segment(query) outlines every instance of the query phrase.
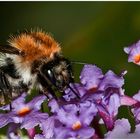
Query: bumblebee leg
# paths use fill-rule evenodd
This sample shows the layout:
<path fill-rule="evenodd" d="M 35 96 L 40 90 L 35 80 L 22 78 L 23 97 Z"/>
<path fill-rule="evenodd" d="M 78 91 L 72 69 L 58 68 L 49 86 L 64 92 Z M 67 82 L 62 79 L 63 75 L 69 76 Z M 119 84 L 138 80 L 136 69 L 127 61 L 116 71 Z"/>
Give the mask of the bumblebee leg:
<path fill-rule="evenodd" d="M 1 102 L 0 104 L 4 104 L 10 103 L 10 102 L 12 98 L 12 89 L 4 73 L 5 72 L 0 71 L 0 84 L 1 96 L 3 96 L 4 100 L 4 102 L 3 103 Z"/>
<path fill-rule="evenodd" d="M 44 89 L 44 90 L 43 94 L 50 98 L 49 95 L 49 94 L 53 95 L 51 96 L 57 100 L 58 100 L 58 98 L 55 93 L 53 89 L 52 90 L 52 85 L 47 82 L 42 75 L 38 74 L 38 79 Z M 45 92 L 46 90 L 47 92 L 48 93 Z"/>
<path fill-rule="evenodd" d="M 49 101 L 50 98 L 48 94 L 48 93 L 41 91 L 39 91 L 39 94 L 45 95 Z"/>
<path fill-rule="evenodd" d="M 58 100 L 58 98 L 55 93 L 51 86 L 48 85 L 47 90 L 52 96 L 55 100 Z"/>
<path fill-rule="evenodd" d="M 10 112 L 12 109 L 12 104 L 10 102 Z"/>

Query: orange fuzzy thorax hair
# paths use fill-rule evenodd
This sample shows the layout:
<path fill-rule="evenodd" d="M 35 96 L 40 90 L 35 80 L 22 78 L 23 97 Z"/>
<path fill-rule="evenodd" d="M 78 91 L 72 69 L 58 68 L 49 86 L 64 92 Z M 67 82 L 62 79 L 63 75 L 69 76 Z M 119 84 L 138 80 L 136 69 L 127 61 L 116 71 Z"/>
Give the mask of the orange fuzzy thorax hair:
<path fill-rule="evenodd" d="M 34 32 L 33 31 L 29 33 L 22 33 L 18 36 L 14 37 L 12 37 L 7 41 L 9 42 L 11 46 L 16 48 L 25 54 L 23 58 L 21 59 L 24 61 L 32 62 L 41 58 L 45 57 L 49 59 L 53 58 L 54 53 L 58 53 L 62 50 L 61 49 L 58 43 L 49 35 L 44 32 L 40 31 Z"/>

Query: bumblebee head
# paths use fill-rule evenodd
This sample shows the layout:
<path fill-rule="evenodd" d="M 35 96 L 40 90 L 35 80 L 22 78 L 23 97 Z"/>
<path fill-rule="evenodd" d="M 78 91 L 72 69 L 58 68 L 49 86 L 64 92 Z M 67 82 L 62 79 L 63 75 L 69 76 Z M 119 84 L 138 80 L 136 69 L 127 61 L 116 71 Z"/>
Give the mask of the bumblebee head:
<path fill-rule="evenodd" d="M 46 81 L 46 82 L 50 82 L 54 86 L 60 91 L 64 91 L 64 90 L 69 84 L 69 83 L 73 82 L 72 66 L 71 65 L 70 61 L 63 57 L 59 57 L 55 58 L 56 59 L 49 61 L 51 62 L 47 62 L 47 63 L 42 65 L 40 71 L 41 75 L 43 76 Z"/>

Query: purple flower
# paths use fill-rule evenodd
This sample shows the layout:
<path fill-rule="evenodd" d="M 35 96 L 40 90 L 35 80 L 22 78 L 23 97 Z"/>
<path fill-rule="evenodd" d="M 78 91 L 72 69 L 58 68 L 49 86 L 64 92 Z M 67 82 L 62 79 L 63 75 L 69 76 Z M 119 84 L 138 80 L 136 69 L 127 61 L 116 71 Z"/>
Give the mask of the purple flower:
<path fill-rule="evenodd" d="M 115 73 L 110 70 L 104 75 L 104 76 L 101 82 L 100 83 L 98 90 L 104 91 L 108 88 L 116 88 L 117 89 L 121 88 L 124 84 L 124 78 L 122 77 L 123 75 L 122 73 L 121 76 L 117 76 Z"/>
<path fill-rule="evenodd" d="M 140 122 L 140 91 L 139 89 L 138 93 L 133 96 L 133 98 L 128 96 L 126 96 L 126 95 L 121 97 L 121 105 L 124 105 L 131 106 L 132 110 L 131 108 L 133 114 L 135 118 L 136 124 L 139 124 Z"/>
<path fill-rule="evenodd" d="M 71 87 L 74 91 L 75 89 L 75 91 L 79 96 L 79 97 L 83 98 L 82 97 L 89 91 L 86 89 L 85 88 L 82 84 L 76 83 L 72 84 L 70 84 Z M 65 95 L 63 96 L 66 101 L 70 101 L 75 99 L 76 98 L 77 98 L 75 94 L 71 91 L 72 90 L 68 88 L 68 89 L 65 90 Z"/>
<path fill-rule="evenodd" d="M 116 139 L 121 138 L 123 138 L 121 139 L 126 138 L 127 138 L 127 136 L 130 131 L 130 125 L 127 119 L 123 119 L 121 120 L 117 120 L 115 123 L 114 129 L 111 131 L 110 131 L 106 134 L 106 138 L 118 138 Z"/>
<path fill-rule="evenodd" d="M 115 73 L 110 70 L 104 75 L 103 74 L 101 70 L 101 69 L 94 65 L 85 65 L 82 71 L 80 76 L 81 84 L 74 84 L 70 86 L 74 89 L 76 88 L 80 97 L 79 105 L 81 102 L 85 102 L 89 101 L 90 103 L 95 105 L 98 110 L 98 113 L 103 120 L 109 130 L 110 130 L 114 127 L 114 123 L 116 119 L 116 116 L 118 112 L 118 108 L 120 107 L 121 103 L 121 97 L 124 96 L 124 92 L 122 88 L 122 87 L 124 83 L 124 79 L 123 77 L 126 73 L 126 71 L 124 71 L 119 75 L 121 76 L 116 75 Z M 75 97 L 70 89 L 69 89 L 67 90 L 66 91 L 66 95 L 63 97 L 68 101 L 69 101 Z M 67 99 L 66 97 L 67 95 Z"/>
<path fill-rule="evenodd" d="M 79 139 L 85 138 L 83 139 L 87 138 L 91 138 L 94 134 L 94 129 L 90 127 L 83 127 L 78 130 L 74 130 L 70 128 L 62 126 L 58 126 L 60 127 L 54 129 L 55 131 L 55 135 L 56 133 L 55 138 L 59 139 L 62 138 L 68 139 L 66 138 L 81 138 Z M 78 121 L 75 125 L 79 126 L 80 124 Z"/>
<path fill-rule="evenodd" d="M 47 113 L 43 113 L 38 111 L 32 111 L 32 112 L 25 116 L 23 120 L 22 121 L 21 128 L 29 129 L 33 128 L 38 125 L 42 123 L 47 119 L 49 118 L 47 117 L 49 117 Z"/>
<path fill-rule="evenodd" d="M 136 138 L 134 139 L 140 138 L 140 125 L 136 125 L 136 128 L 134 133 L 130 133 L 130 129 L 131 127 L 127 119 L 120 119 L 122 120 L 117 120 L 115 123 L 115 125 L 112 131 L 109 131 L 105 136 L 105 138 L 110 139 L 130 139 L 134 138 L 132 139 Z"/>
<path fill-rule="evenodd" d="M 97 112 L 95 105 L 87 101 L 88 102 L 77 104 L 79 105 L 74 104 L 70 104 L 64 105 L 59 106 L 57 102 L 54 100 L 52 100 L 49 104 L 52 110 L 51 110 L 54 114 L 55 112 L 55 120 L 57 120 L 55 124 L 54 131 L 54 137 L 57 138 L 89 138 L 94 135 L 94 129 L 89 126 L 90 124 Z"/>
<path fill-rule="evenodd" d="M 100 82 L 103 77 L 103 75 L 101 69 L 94 65 L 85 65 L 82 70 L 80 76 L 80 80 L 81 82 L 85 88 L 85 89 L 89 90 L 90 89 L 95 90 L 97 89 Z"/>
<path fill-rule="evenodd" d="M 132 62 L 138 65 L 140 65 L 140 41 L 137 42 L 128 47 L 125 47 L 124 50 L 129 56 L 128 57 L 128 62 Z"/>
<path fill-rule="evenodd" d="M 19 98 L 16 99 L 11 103 L 12 109 L 9 113 L 1 113 L 0 116 L 0 128 L 5 126 L 6 125 L 10 123 L 19 124 L 20 124 L 20 128 L 31 129 L 33 128 L 48 118 L 48 114 L 47 113 L 43 113 L 39 112 L 42 102 L 47 98 L 44 96 L 38 96 L 34 98 L 34 99 L 27 103 L 25 101 L 26 94 L 22 94 Z M 7 105 L 0 108 L 3 110 L 8 110 L 10 109 L 10 105 Z"/>
<path fill-rule="evenodd" d="M 120 107 L 120 99 L 119 95 L 114 93 L 114 94 L 110 96 L 108 100 L 107 100 L 104 98 L 100 104 L 97 104 L 98 112 L 100 116 L 103 120 L 109 130 L 110 130 L 114 127 L 114 123 L 116 119 L 116 116 L 118 112 L 118 108 Z"/>
<path fill-rule="evenodd" d="M 50 108 L 50 117 L 47 113 L 43 113 L 39 110 L 41 109 L 41 105 L 46 98 L 45 96 L 39 96 L 35 97 L 30 101 L 26 103 L 26 94 L 23 94 L 18 98 L 12 102 L 12 110 L 10 110 L 10 105 L 3 106 L 0 109 L 10 111 L 7 113 L 0 113 L 0 127 L 3 127 L 8 124 L 14 124 L 9 127 L 8 134 L 8 138 L 17 137 L 16 133 L 19 128 L 21 129 L 25 128 L 27 131 L 30 138 L 48 139 L 55 138 L 59 139 L 74 138 L 100 138 L 100 133 L 98 133 L 98 128 L 94 125 L 100 125 L 97 116 L 102 120 L 106 127 L 109 132 L 104 136 L 107 138 L 119 138 L 118 133 L 122 134 L 122 138 L 135 136 L 129 134 L 130 129 L 130 125 L 126 119 L 117 120 L 118 108 L 122 105 L 127 105 L 133 107 L 132 111 L 138 123 L 139 123 L 140 102 L 140 98 L 139 93 L 132 98 L 125 95 L 123 90 L 124 80 L 123 76 L 125 75 L 126 71 L 123 71 L 120 75 L 116 75 L 113 71 L 109 70 L 106 74 L 103 74 L 101 69 L 94 65 L 85 65 L 81 72 L 80 77 L 80 83 L 76 83 L 70 84 L 70 88 L 65 90 L 64 100 L 61 98 L 57 100 L 52 99 L 47 103 Z M 138 136 L 140 125 L 136 125 L 135 137 Z M 41 133 L 37 134 L 35 131 L 35 126 L 40 126 Z M 73 93 L 76 92 L 80 99 Z M 119 129 L 124 129 L 121 133 Z M 14 128 L 12 132 L 12 128 Z"/>
<path fill-rule="evenodd" d="M 14 119 L 13 118 L 17 116 L 11 112 L 8 113 L 4 114 L 0 114 L 0 128 L 1 128 L 5 126 L 10 123 L 14 122 Z"/>
<path fill-rule="evenodd" d="M 56 121 L 55 116 L 52 116 L 50 117 L 43 122 L 44 123 L 40 123 L 40 126 L 39 124 L 41 131 L 42 129 L 42 136 L 47 139 L 52 138 L 54 138 L 54 132 Z"/>
<path fill-rule="evenodd" d="M 122 96 L 121 97 L 121 105 L 132 106 L 138 103 L 138 101 L 133 98 L 126 95 Z"/>
<path fill-rule="evenodd" d="M 138 93 L 133 96 L 133 100 L 134 99 L 137 101 L 134 105 L 133 103 L 132 109 L 132 113 L 133 113 L 137 124 L 139 124 L 140 122 L 140 91 L 139 89 Z"/>
<path fill-rule="evenodd" d="M 45 136 L 41 134 L 36 134 L 34 137 L 34 139 L 45 139 Z"/>
<path fill-rule="evenodd" d="M 108 129 L 111 130 L 113 128 L 114 124 L 115 118 L 118 112 L 118 108 L 120 107 L 121 103 L 120 96 L 124 95 L 122 88 L 124 81 L 123 77 L 124 73 L 123 73 L 119 76 L 117 76 L 114 72 L 110 71 L 108 71 L 100 81 L 98 87 L 97 92 L 93 92 L 93 96 L 91 97 L 92 99 L 96 105 L 98 109 L 98 112 L 100 116 L 104 121 Z M 97 97 L 98 95 L 98 99 Z"/>

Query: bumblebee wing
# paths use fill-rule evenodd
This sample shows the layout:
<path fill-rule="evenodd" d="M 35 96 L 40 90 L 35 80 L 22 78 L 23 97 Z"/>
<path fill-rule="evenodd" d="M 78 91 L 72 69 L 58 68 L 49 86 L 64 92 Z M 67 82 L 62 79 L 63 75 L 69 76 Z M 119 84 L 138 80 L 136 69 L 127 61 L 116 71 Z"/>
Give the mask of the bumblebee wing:
<path fill-rule="evenodd" d="M 21 51 L 16 48 L 13 47 L 9 45 L 0 45 L 0 52 L 3 53 L 11 54 L 20 55 L 21 53 Z"/>
<path fill-rule="evenodd" d="M 13 55 L 11 54 L 20 55 L 24 53 L 20 53 L 22 52 L 17 49 L 9 45 L 0 45 L 0 70 L 2 66 L 3 68 L 3 66 L 7 65 L 7 57 L 8 59 L 7 54 L 10 54 Z"/>

